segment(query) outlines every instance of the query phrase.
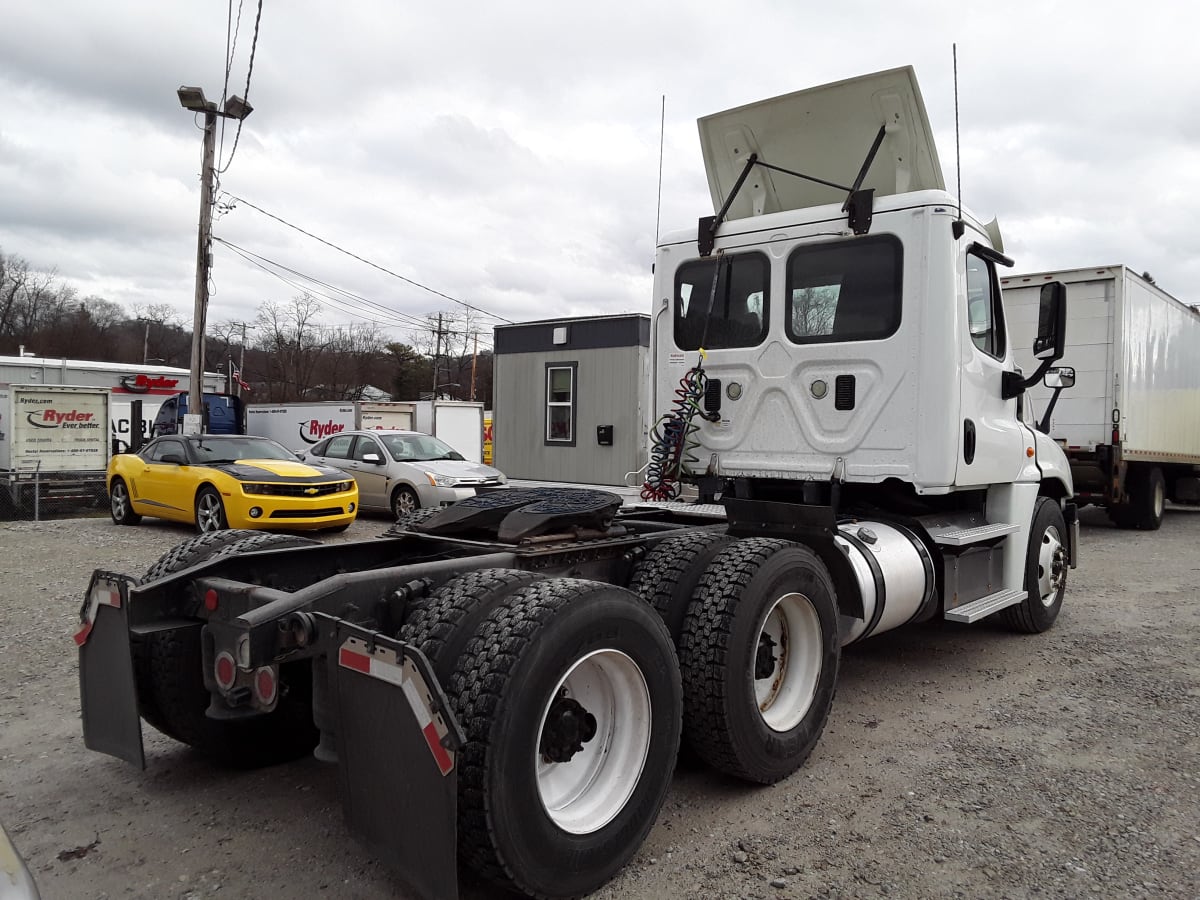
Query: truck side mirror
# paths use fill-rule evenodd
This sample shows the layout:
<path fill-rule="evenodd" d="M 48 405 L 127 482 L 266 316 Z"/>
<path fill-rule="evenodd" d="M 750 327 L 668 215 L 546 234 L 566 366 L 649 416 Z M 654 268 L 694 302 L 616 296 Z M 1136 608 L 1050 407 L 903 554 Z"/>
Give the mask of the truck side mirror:
<path fill-rule="evenodd" d="M 1013 399 L 1042 379 L 1053 363 L 1063 356 L 1065 349 L 1066 323 L 1066 288 L 1062 282 L 1048 282 L 1041 287 L 1037 338 L 1033 345 L 1033 355 L 1040 362 L 1037 370 L 1028 378 L 1024 378 L 1019 371 L 1002 373 L 1001 393 L 1004 399 Z"/>
<path fill-rule="evenodd" d="M 1057 403 L 1059 396 L 1063 390 L 1075 386 L 1075 368 L 1063 366 L 1049 369 L 1043 378 L 1043 384 L 1054 391 L 1045 410 L 1041 421 L 1037 425 L 1038 430 L 1048 435 L 1053 411 Z"/>
<path fill-rule="evenodd" d="M 1062 357 L 1065 347 L 1066 315 L 1066 289 L 1064 283 L 1055 281 L 1045 284 L 1041 287 L 1040 298 L 1038 332 L 1033 347 L 1033 355 L 1040 360 L 1056 360 Z"/>
<path fill-rule="evenodd" d="M 1043 385 L 1048 388 L 1059 390 L 1073 387 L 1075 383 L 1076 373 L 1073 367 L 1066 366 L 1052 368 L 1048 370 L 1043 379 Z"/>

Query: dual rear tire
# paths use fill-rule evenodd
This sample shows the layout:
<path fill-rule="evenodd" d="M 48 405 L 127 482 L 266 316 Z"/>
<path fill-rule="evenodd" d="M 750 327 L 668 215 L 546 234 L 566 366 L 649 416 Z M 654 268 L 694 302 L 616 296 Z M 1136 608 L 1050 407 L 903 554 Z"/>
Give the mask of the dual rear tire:
<path fill-rule="evenodd" d="M 570 897 L 592 892 L 611 877 L 635 854 L 654 823 L 670 782 L 680 737 L 681 686 L 678 666 L 668 631 L 654 611 L 628 590 L 601 583 L 502 570 L 471 573 L 450 582 L 410 613 L 400 635 L 424 650 L 444 686 L 467 741 L 459 757 L 459 853 L 465 869 L 504 887 L 540 897 Z"/>

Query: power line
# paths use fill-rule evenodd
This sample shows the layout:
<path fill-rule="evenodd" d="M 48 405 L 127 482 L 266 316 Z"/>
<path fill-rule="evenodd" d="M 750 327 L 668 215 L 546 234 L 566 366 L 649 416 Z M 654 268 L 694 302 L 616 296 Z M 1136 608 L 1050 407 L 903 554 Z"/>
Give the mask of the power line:
<path fill-rule="evenodd" d="M 256 17 L 249 60 L 245 90 L 242 99 L 248 103 L 251 79 L 254 63 L 263 3 L 259 0 Z M 235 156 L 244 122 L 244 116 L 239 118 L 233 146 L 230 156 L 223 167 L 218 170 L 217 175 L 223 174 L 227 171 Z M 239 7 L 239 22 L 240 20 L 240 5 Z"/>
<path fill-rule="evenodd" d="M 239 0 L 236 21 L 233 16 L 233 0 L 228 0 L 227 13 L 227 34 L 225 58 L 225 74 L 221 98 L 221 105 L 223 106 L 228 96 L 229 82 L 239 34 L 243 0 Z M 218 152 L 218 159 L 223 158 L 223 149 L 225 130 L 225 121 L 223 117 L 221 124 L 221 134 Z"/>
<path fill-rule="evenodd" d="M 226 192 L 231 199 L 241 203 L 278 222 L 363 263 L 411 285 L 486 316 L 492 317 L 508 324 L 515 324 L 509 319 L 477 307 L 406 277 L 314 234 L 237 196 Z"/>
<path fill-rule="evenodd" d="M 223 244 L 244 260 L 298 290 L 311 293 L 319 300 L 321 296 L 337 306 L 331 307 L 373 324 L 395 327 L 417 328 L 423 331 L 431 327 L 430 321 L 391 309 L 365 297 L 335 286 L 219 237 L 214 237 L 214 241 Z M 275 269 L 286 272 L 312 285 L 317 285 L 370 307 L 364 311 L 391 318 L 390 323 L 361 313 L 362 308 L 341 297 L 335 297 L 284 277 Z M 442 334 L 468 336 L 478 333 L 478 329 L 462 330 L 442 328 Z M 481 338 L 482 343 L 491 344 L 486 338 Z"/>

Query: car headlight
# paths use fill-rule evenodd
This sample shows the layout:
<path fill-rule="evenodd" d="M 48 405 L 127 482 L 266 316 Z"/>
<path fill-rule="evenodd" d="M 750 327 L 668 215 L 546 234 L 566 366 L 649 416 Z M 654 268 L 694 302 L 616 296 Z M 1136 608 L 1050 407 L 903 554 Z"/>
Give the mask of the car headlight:
<path fill-rule="evenodd" d="M 459 477 L 438 474 L 430 472 L 424 472 L 427 478 L 432 486 L 441 487 L 451 487 L 456 485 L 460 481 Z"/>
<path fill-rule="evenodd" d="M 271 485 L 260 483 L 243 483 L 242 487 L 244 494 L 255 494 L 264 495 L 271 493 Z"/>

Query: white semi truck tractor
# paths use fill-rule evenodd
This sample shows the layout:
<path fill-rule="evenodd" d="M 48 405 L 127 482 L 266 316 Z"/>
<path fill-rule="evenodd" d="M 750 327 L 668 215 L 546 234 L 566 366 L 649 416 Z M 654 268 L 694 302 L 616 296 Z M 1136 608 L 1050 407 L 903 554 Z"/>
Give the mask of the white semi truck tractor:
<path fill-rule="evenodd" d="M 652 342 L 657 423 L 642 504 L 586 488 L 503 489 L 404 517 L 381 539 L 329 546 L 287 535 L 217 532 L 184 542 L 139 578 L 97 570 L 85 596 L 79 631 L 84 736 L 88 746 L 143 766 L 142 721 L 214 758 L 245 766 L 312 754 L 337 766 L 347 825 L 423 898 L 457 897 L 459 870 L 535 897 L 576 897 L 597 889 L 638 851 L 664 800 L 682 738 L 713 767 L 750 782 L 770 784 L 791 775 L 809 757 L 831 710 L 842 647 L 892 628 L 940 617 L 968 624 L 995 615 L 1020 632 L 1042 632 L 1055 622 L 1078 544 L 1071 475 L 1062 450 L 1037 429 L 1023 394 L 1062 353 L 1065 309 L 1061 284 L 1042 287 L 1032 373 L 1017 371 L 996 269 L 1007 264 L 995 225 L 982 225 L 947 194 L 914 73 L 907 67 L 822 87 L 707 117 L 699 124 L 716 214 L 660 241 L 655 268 Z"/>

